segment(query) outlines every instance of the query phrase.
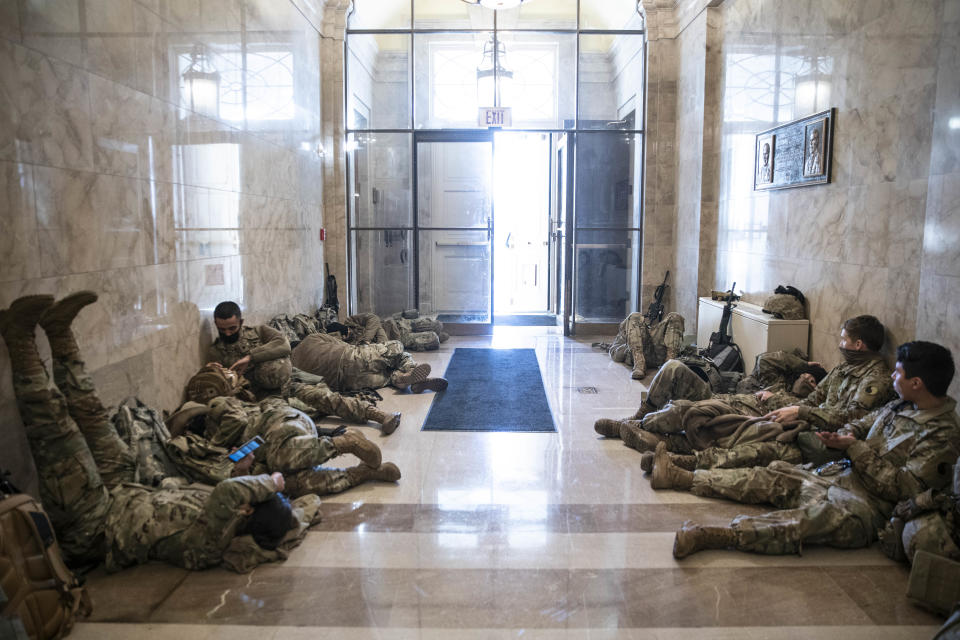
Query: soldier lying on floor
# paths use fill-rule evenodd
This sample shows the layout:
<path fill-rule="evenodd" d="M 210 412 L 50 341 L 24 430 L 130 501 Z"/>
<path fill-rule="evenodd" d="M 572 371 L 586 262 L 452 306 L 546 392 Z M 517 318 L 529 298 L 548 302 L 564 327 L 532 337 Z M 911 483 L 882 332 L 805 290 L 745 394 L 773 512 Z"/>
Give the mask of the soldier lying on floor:
<path fill-rule="evenodd" d="M 417 364 L 399 341 L 391 340 L 384 343 L 353 345 L 343 341 L 339 330 L 344 325 L 335 325 L 332 333 L 308 335 L 292 352 L 292 363 L 299 369 L 321 377 L 334 389 L 343 392 L 382 388 L 389 385 L 399 389 L 409 388 L 414 393 L 420 393 L 426 390 L 443 391 L 449 386 L 446 379 L 429 377 L 431 367 L 428 363 Z"/>
<path fill-rule="evenodd" d="M 194 570 L 223 564 L 233 568 L 281 558 L 299 542 L 318 513 L 319 501 L 315 496 L 301 501 L 295 510 L 282 494 L 285 479 L 281 473 L 235 477 L 210 487 L 153 488 L 133 483 L 135 463 L 133 455 L 114 429 L 86 370 L 71 325 L 79 310 L 98 299 L 93 292 L 78 292 L 55 303 L 51 295 L 22 296 L 0 313 L 0 329 L 10 354 L 15 394 L 39 477 L 41 501 L 50 516 L 67 562 L 76 568 L 105 560 L 108 572 L 156 559 Z M 51 383 L 35 346 L 35 328 L 39 322 L 51 346 L 55 387 Z"/>
<path fill-rule="evenodd" d="M 727 548 L 771 554 L 800 553 L 803 543 L 822 544 L 843 548 L 865 547 L 872 543 L 899 501 L 933 489 L 943 489 L 951 483 L 950 466 L 960 453 L 960 419 L 955 412 L 956 402 L 946 394 L 955 371 L 951 352 L 937 344 L 919 341 L 900 345 L 892 383 L 898 399 L 837 431 L 817 434 L 825 446 L 845 453 L 844 460 L 832 462 L 810 471 L 783 461 L 772 462 L 769 466 L 738 469 L 684 470 L 671 458 L 664 443 L 658 443 L 653 463 L 651 485 L 654 489 L 683 489 L 705 497 L 721 497 L 752 504 L 769 504 L 781 510 L 759 516 L 738 516 L 726 527 L 702 527 L 687 521 L 677 533 L 673 554 L 679 559 L 700 550 Z"/>
<path fill-rule="evenodd" d="M 845 361 L 824 377 L 811 393 L 801 400 L 777 407 L 777 403 L 787 399 L 781 392 L 757 392 L 757 406 L 753 409 L 748 399 L 728 403 L 739 413 L 746 415 L 763 415 L 769 420 L 792 425 L 802 421 L 814 430 L 835 431 L 845 423 L 856 419 L 881 406 L 892 397 L 888 366 L 879 351 L 883 343 L 885 333 L 882 325 L 874 316 L 859 316 L 846 321 L 840 331 L 839 349 Z M 650 451 L 657 442 L 665 439 L 662 435 L 676 432 L 677 414 L 690 405 L 673 402 L 675 396 L 692 400 L 702 400 L 712 396 L 708 385 L 680 362 L 670 362 L 661 369 L 651 384 L 650 392 L 633 418 L 621 422 L 628 444 L 641 451 Z M 603 435 L 620 435 L 612 424 L 599 421 L 594 428 Z M 793 357 L 795 368 L 805 366 L 812 368 L 816 363 L 803 363 Z M 683 439 L 669 438 L 668 446 L 682 444 Z M 770 411 L 765 415 L 752 412 L 765 407 Z M 811 445 L 823 451 L 818 441 L 811 441 Z M 676 453 L 689 453 L 690 449 L 681 447 Z"/>
<path fill-rule="evenodd" d="M 208 351 L 209 364 L 218 364 L 246 377 L 257 399 L 279 394 L 285 398 L 296 397 L 323 415 L 332 415 L 361 424 L 371 420 L 380 424 L 383 434 L 390 434 L 400 425 L 401 413 L 386 414 L 370 403 L 355 397 L 346 397 L 330 389 L 327 385 L 331 380 L 294 368 L 291 362 L 291 350 L 289 342 L 280 332 L 266 325 L 251 327 L 244 326 L 240 309 L 234 302 L 221 302 L 214 310 L 214 321 L 220 335 Z M 189 398 L 202 403 L 207 402 L 212 396 Z M 310 334 L 307 339 L 323 338 L 327 334 Z M 411 383 L 420 379 L 411 376 Z"/>

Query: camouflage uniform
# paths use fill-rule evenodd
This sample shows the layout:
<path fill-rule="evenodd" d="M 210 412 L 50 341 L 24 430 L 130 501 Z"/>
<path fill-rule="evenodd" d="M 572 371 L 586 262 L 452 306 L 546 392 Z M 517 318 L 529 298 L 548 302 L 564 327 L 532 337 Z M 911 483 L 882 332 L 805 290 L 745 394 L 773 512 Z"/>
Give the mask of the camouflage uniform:
<path fill-rule="evenodd" d="M 207 362 L 218 362 L 226 367 L 230 367 L 249 354 L 251 362 L 244 375 L 251 383 L 258 397 L 281 388 L 290 376 L 292 367 L 290 359 L 291 349 L 289 341 L 281 332 L 267 325 L 261 325 L 256 327 L 242 326 L 240 330 L 240 336 L 235 343 L 227 343 L 219 338 L 210 346 L 207 356 Z"/>
<path fill-rule="evenodd" d="M 406 318 L 401 314 L 396 314 L 383 320 L 382 325 L 388 339 L 400 341 L 406 350 L 419 351 L 438 350 L 441 342 L 445 341 L 448 336 L 443 330 L 443 324 L 435 317 L 423 316 L 412 318 Z"/>
<path fill-rule="evenodd" d="M 414 369 L 416 364 L 399 341 L 392 340 L 382 344 L 350 345 L 333 334 L 314 334 L 302 341 L 293 352 L 292 361 L 298 369 L 320 376 L 334 389 L 348 391 L 382 387 L 394 384 L 397 377 Z"/>
<path fill-rule="evenodd" d="M 363 313 L 350 316 L 343 323 L 349 330 L 348 338 L 344 341 L 354 345 L 362 345 L 376 343 L 386 343 L 389 339 L 383 328 L 380 318 L 376 315 L 372 313 Z"/>
<path fill-rule="evenodd" d="M 50 388 L 46 372 L 26 376 L 14 371 L 14 389 L 40 479 L 41 498 L 52 520 L 68 563 L 85 564 L 105 559 L 108 572 L 157 558 L 192 570 L 218 565 L 242 518 L 237 514 L 242 505 L 263 501 L 278 490 L 271 476 L 243 477 L 222 482 L 213 488 L 154 489 L 134 483 L 135 458 L 112 425 L 80 358 L 61 358 L 54 354 L 53 369 L 57 388 Z"/>
<path fill-rule="evenodd" d="M 776 461 L 764 468 L 696 470 L 693 474 L 692 493 L 706 497 L 723 497 L 746 503 L 767 503 L 781 509 L 761 516 L 740 516 L 731 522 L 737 549 L 771 554 L 798 553 L 804 542 L 846 548 L 864 547 L 870 544 L 898 501 L 930 488 L 939 489 L 951 482 L 945 470 L 960 452 L 960 418 L 955 414 L 956 401 L 949 399 L 938 409 L 918 410 L 899 399 L 849 425 L 849 430 L 859 440 L 846 449 L 851 468 L 834 462 L 812 473 L 783 461 Z"/>
<path fill-rule="evenodd" d="M 799 419 L 808 422 L 815 430 L 836 431 L 847 423 L 855 420 L 880 407 L 894 396 L 891 378 L 891 371 L 884 360 L 880 357 L 861 363 L 850 364 L 844 363 L 834 367 L 811 394 L 799 403 Z"/>
<path fill-rule="evenodd" d="M 643 354 L 646 368 L 657 368 L 668 360 L 677 356 L 683 347 L 684 319 L 679 313 L 673 312 L 666 314 L 661 321 L 652 326 L 642 312 L 634 312 L 625 318 L 619 326 L 618 334 L 609 349 L 610 357 L 617 362 L 623 362 L 629 366 L 634 367 L 634 351 L 641 350 Z"/>
<path fill-rule="evenodd" d="M 323 463 L 340 454 L 330 437 L 319 437 L 315 424 L 307 415 L 276 398 L 270 398 L 257 404 L 244 402 L 235 398 L 219 397 L 208 403 L 211 409 L 206 421 L 207 427 L 205 435 L 212 445 L 228 448 L 238 446 L 257 435 L 261 436 L 266 443 L 253 454 L 259 470 L 284 473 L 287 493 L 292 496 L 310 494 L 323 495 L 341 492 L 357 484 L 346 470 L 321 467 Z"/>
<path fill-rule="evenodd" d="M 774 391 L 780 389 L 789 389 L 801 373 L 805 371 L 809 364 L 805 355 L 796 350 L 790 352 L 782 351 L 766 352 L 758 355 L 753 369 L 750 374 L 739 381 L 736 389 L 738 393 L 747 393 L 762 390 Z"/>

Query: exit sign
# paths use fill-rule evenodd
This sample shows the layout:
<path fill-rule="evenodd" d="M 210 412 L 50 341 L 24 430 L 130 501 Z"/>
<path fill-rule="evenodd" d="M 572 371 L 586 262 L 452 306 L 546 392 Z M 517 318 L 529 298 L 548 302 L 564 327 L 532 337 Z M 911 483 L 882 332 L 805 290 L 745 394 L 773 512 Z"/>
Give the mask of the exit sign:
<path fill-rule="evenodd" d="M 478 125 L 482 127 L 508 127 L 512 126 L 512 112 L 510 107 L 489 107 L 489 108 L 479 108 Z"/>

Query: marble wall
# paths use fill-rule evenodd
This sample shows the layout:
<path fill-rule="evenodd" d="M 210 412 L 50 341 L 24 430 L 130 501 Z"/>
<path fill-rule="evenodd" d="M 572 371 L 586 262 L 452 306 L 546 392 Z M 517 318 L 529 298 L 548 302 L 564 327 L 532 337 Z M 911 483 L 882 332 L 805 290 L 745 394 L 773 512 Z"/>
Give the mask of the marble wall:
<path fill-rule="evenodd" d="M 861 313 L 876 314 L 889 328 L 889 346 L 914 338 L 939 340 L 960 355 L 960 332 L 955 313 L 959 279 L 957 237 L 960 232 L 957 176 L 960 154 L 960 93 L 958 89 L 958 2 L 937 0 L 903 3 L 862 0 L 840 3 L 827 1 L 703 0 L 673 12 L 673 34 L 668 28 L 655 31 L 660 38 L 674 38 L 677 56 L 676 211 L 672 265 L 678 268 L 677 308 L 692 313 L 696 295 L 737 282 L 747 301 L 760 302 L 779 284 L 797 285 L 809 298 L 812 356 L 829 364 L 837 363 L 836 334 L 842 319 Z M 829 185 L 762 192 L 753 192 L 754 133 L 831 106 L 837 109 L 833 178 Z M 821 81 L 819 103 L 811 104 L 797 93 L 797 85 L 812 78 Z"/>
<path fill-rule="evenodd" d="M 132 393 L 159 409 L 175 408 L 185 380 L 197 369 L 212 335 L 211 308 L 222 299 L 238 300 L 253 323 L 279 313 L 311 310 L 322 300 L 324 251 L 318 237 L 323 221 L 323 159 L 315 151 L 322 139 L 320 34 L 303 9 L 280 0 L 77 0 L 54 3 L 4 2 L 0 11 L 0 220 L 0 308 L 24 293 L 49 293 L 59 296 L 82 288 L 96 291 L 101 299 L 77 319 L 79 341 L 105 402 L 113 405 Z M 0 466 L 13 468 L 17 479 L 29 487 L 32 472 L 13 395 L 7 351 L 0 349 Z M 197 46 L 204 49 L 220 76 L 219 112 L 200 112 L 185 100 L 180 78 Z"/>

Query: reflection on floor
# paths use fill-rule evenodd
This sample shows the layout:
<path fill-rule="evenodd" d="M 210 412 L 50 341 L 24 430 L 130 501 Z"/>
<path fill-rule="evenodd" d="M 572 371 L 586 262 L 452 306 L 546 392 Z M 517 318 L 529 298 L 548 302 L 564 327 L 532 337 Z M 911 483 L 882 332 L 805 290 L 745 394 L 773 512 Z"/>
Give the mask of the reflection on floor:
<path fill-rule="evenodd" d="M 262 640 L 289 638 L 387 639 L 504 638 L 840 638 L 850 639 L 929 638 L 941 621 L 911 605 L 904 596 L 908 569 L 887 559 L 875 548 L 852 551 L 810 548 L 801 556 L 770 557 L 723 551 L 701 552 L 679 563 L 671 557 L 673 531 L 686 519 L 720 524 L 736 514 L 760 509 L 669 491 L 653 492 L 638 466 L 639 454 L 616 441 L 597 438 L 591 426 L 597 417 L 621 417 L 635 411 L 643 383 L 630 380 L 629 370 L 589 346 L 597 337 L 565 339 L 553 329 L 505 327 L 486 337 L 454 337 L 437 352 L 416 355 L 441 373 L 456 346 L 534 347 L 560 433 L 456 433 L 419 431 L 432 396 L 384 392 L 383 407 L 404 412 L 401 428 L 388 438 L 366 430 L 404 473 L 399 485 L 364 486 L 324 500 L 324 520 L 284 564 L 265 565 L 244 576 L 217 569 L 193 573 L 156 563 L 108 576 L 97 570 L 87 582 L 96 605 L 92 619 L 76 627 L 73 637 L 103 640 L 139 637 L 177 640 L 219 638 Z M 496 402 L 497 389 L 490 389 L 490 403 Z M 597 394 L 577 391 L 596 386 Z"/>

